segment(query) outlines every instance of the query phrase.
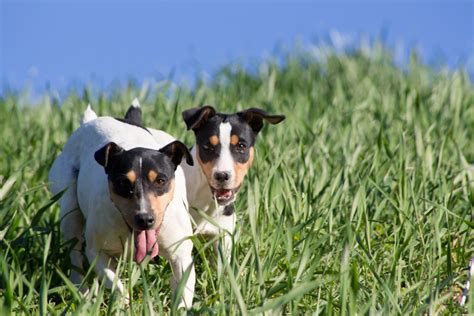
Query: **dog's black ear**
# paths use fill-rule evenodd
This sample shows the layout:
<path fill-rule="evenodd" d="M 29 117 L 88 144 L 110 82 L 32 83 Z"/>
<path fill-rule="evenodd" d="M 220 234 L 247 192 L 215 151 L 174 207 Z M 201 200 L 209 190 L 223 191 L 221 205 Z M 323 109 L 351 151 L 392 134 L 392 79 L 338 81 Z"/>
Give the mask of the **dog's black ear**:
<path fill-rule="evenodd" d="M 238 117 L 239 116 L 250 125 L 255 134 L 258 134 L 263 127 L 263 120 L 271 124 L 277 124 L 285 119 L 285 115 L 270 115 L 265 111 L 261 109 L 255 108 L 250 108 L 248 109 L 237 113 Z"/>
<path fill-rule="evenodd" d="M 114 142 L 110 142 L 103 147 L 97 151 L 95 152 L 94 157 L 97 162 L 105 168 L 106 172 L 110 163 L 114 156 L 124 151 L 124 149 L 115 143 Z"/>
<path fill-rule="evenodd" d="M 178 141 L 173 141 L 159 150 L 159 152 L 160 152 L 166 155 L 171 158 L 172 161 L 175 166 L 175 171 L 177 166 L 181 163 L 181 159 L 182 160 L 184 156 L 188 165 L 193 166 L 194 162 L 192 157 L 188 149 L 182 142 Z"/>
<path fill-rule="evenodd" d="M 132 104 L 127 111 L 124 117 L 125 121 L 130 123 L 136 125 L 142 126 L 142 111 L 139 102 L 137 98 L 135 98 L 132 103 Z"/>
<path fill-rule="evenodd" d="M 209 119 L 216 114 L 215 110 L 212 106 L 206 105 L 205 106 L 196 108 L 189 109 L 182 112 L 182 116 L 187 126 L 188 131 L 191 129 L 195 131 L 201 126 Z"/>

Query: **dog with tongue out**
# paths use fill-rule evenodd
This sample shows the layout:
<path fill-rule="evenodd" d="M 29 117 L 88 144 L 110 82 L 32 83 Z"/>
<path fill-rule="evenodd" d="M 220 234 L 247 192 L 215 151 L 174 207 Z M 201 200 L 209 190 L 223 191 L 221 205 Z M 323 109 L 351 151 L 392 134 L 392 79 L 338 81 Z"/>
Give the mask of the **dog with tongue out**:
<path fill-rule="evenodd" d="M 71 280 L 74 284 L 81 284 L 83 277 L 83 243 L 88 262 L 96 262 L 94 269 L 99 278 L 104 280 L 107 287 L 112 288 L 116 277 L 116 258 L 130 256 L 124 251 L 131 249 L 134 261 L 142 263 L 148 255 L 152 259 L 159 254 L 170 262 L 173 274 L 171 285 L 174 290 L 184 276 L 188 277 L 186 278 L 179 306 L 191 307 L 194 293 L 195 275 L 192 254 L 193 243 L 189 238 L 193 233 L 189 215 L 185 179 L 180 163 L 183 159 L 186 164 L 193 165 L 193 159 L 185 145 L 169 136 L 157 139 L 145 128 L 126 120 L 109 117 L 97 117 L 89 107 L 79 128 L 73 133 L 65 145 L 62 152 L 55 160 L 49 174 L 50 188 L 54 195 L 64 191 L 60 200 L 61 218 L 61 230 L 66 240 L 74 245 L 70 255 L 72 267 Z M 115 288 L 127 298 L 127 292 L 122 281 L 118 279 Z"/>

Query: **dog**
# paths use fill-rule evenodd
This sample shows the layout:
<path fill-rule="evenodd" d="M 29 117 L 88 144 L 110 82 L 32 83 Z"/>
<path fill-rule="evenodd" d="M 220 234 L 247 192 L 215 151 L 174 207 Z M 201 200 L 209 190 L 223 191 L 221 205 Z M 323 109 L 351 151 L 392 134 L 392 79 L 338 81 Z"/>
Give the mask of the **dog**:
<path fill-rule="evenodd" d="M 116 258 L 123 256 L 128 257 L 133 250 L 133 260 L 138 263 L 142 262 L 148 253 L 151 258 L 159 254 L 170 262 L 173 274 L 171 284 L 174 291 L 185 273 L 189 274 L 178 306 L 191 307 L 194 293 L 195 275 L 192 253 L 193 244 L 189 237 L 193 235 L 192 227 L 188 212 L 188 206 L 185 179 L 180 163 L 192 165 L 193 159 L 185 145 L 167 134 L 157 132 L 153 135 L 145 128 L 134 123 L 133 119 L 129 120 L 117 119 L 110 117 L 98 117 L 89 106 L 85 112 L 79 128 L 71 135 L 62 152 L 55 160 L 49 174 L 50 190 L 54 194 L 64 191 L 60 200 L 61 230 L 66 240 L 73 243 L 70 257 L 74 270 L 71 275 L 71 281 L 76 284 L 82 283 L 83 256 L 81 250 L 85 242 L 85 254 L 90 263 L 96 260 L 94 270 L 99 277 L 104 279 L 106 287 L 111 288 L 116 277 Z M 122 281 L 118 280 L 115 288 L 128 300 Z M 134 100 L 132 108 L 140 105 Z"/>
<path fill-rule="evenodd" d="M 194 132 L 196 142 L 191 151 L 191 155 L 198 164 L 193 165 L 181 164 L 185 175 L 188 201 L 190 205 L 190 213 L 196 226 L 194 233 L 209 238 L 218 237 L 223 231 L 222 249 L 228 263 L 231 259 L 231 251 L 233 244 L 232 237 L 235 229 L 236 217 L 234 210 L 234 202 L 254 159 L 256 138 L 266 122 L 270 124 L 278 124 L 285 119 L 285 115 L 272 115 L 261 109 L 251 108 L 232 114 L 219 113 L 211 106 L 207 105 L 202 107 L 194 108 L 182 112 L 182 117 L 188 129 Z M 142 124 L 140 107 L 131 106 L 124 117 L 138 124 Z M 148 128 L 156 139 L 160 139 L 163 132 L 156 129 Z M 214 247 L 217 255 L 219 255 L 218 248 L 219 244 L 215 242 Z M 218 259 L 218 272 L 222 269 L 222 262 Z M 214 223 L 209 222 L 205 217 L 211 217 Z M 201 215 L 200 211 L 204 212 L 205 216 Z"/>

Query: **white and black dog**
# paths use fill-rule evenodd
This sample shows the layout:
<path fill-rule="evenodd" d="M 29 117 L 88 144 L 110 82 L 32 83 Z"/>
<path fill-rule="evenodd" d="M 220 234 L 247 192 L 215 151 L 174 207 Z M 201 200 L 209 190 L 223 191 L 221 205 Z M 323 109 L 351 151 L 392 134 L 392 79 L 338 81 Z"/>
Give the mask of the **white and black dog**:
<path fill-rule="evenodd" d="M 72 272 L 71 279 L 76 285 L 82 282 L 83 256 L 81 251 L 84 241 L 86 257 L 91 263 L 96 260 L 94 268 L 98 276 L 105 279 L 105 285 L 111 288 L 116 277 L 115 268 L 117 258 L 123 255 L 127 256 L 125 249 L 132 250 L 134 260 L 140 264 L 148 253 L 152 258 L 158 254 L 169 260 L 173 273 L 172 287 L 175 288 L 185 272 L 189 274 L 179 306 L 191 307 L 194 293 L 195 275 L 192 254 L 193 243 L 189 238 L 193 233 L 189 215 L 184 174 L 179 165 L 184 157 L 186 162 L 182 165 L 193 165 L 193 159 L 185 145 L 165 133 L 156 132 L 152 135 L 146 128 L 138 126 L 131 120 L 121 120 L 110 117 L 99 117 L 88 107 L 80 126 L 70 137 L 61 153 L 54 162 L 49 174 L 50 188 L 53 194 L 66 190 L 60 200 L 61 220 L 60 226 L 66 240 L 74 240 L 74 246 L 71 252 L 71 263 L 77 270 Z M 118 280 L 116 284 L 118 290 L 127 298 L 122 281 Z M 138 106 L 136 99 L 132 105 Z M 135 242 L 131 245 L 132 235 Z"/>
<path fill-rule="evenodd" d="M 187 195 L 190 206 L 190 212 L 196 225 L 195 234 L 213 238 L 224 232 L 222 246 L 226 260 L 230 261 L 230 252 L 232 245 L 232 237 L 235 227 L 236 219 L 233 203 L 254 158 L 254 147 L 257 136 L 263 127 L 265 122 L 276 125 L 285 119 L 285 115 L 272 115 L 261 109 L 253 108 L 231 114 L 218 113 L 212 106 L 204 106 L 187 110 L 182 113 L 183 118 L 188 130 L 192 130 L 195 135 L 196 143 L 191 150 L 192 158 L 199 163 L 192 166 L 181 163 L 186 179 Z M 124 117 L 141 125 L 141 109 L 137 106 L 131 106 Z M 149 129 L 156 139 L 162 138 L 162 131 Z M 212 223 L 197 211 L 202 210 L 208 217 L 214 219 Z M 221 261 L 217 261 L 219 270 Z M 216 243 L 215 248 L 217 253 L 218 248 Z"/>

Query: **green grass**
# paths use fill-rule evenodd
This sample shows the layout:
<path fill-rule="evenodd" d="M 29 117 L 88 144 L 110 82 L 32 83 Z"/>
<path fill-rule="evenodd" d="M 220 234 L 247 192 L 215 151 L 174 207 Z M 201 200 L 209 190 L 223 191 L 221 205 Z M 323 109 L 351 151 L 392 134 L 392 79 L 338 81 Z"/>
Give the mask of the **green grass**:
<path fill-rule="evenodd" d="M 282 66 L 268 60 L 251 73 L 236 65 L 227 66 L 209 83 L 200 82 L 194 90 L 164 82 L 154 85 L 130 86 L 93 97 L 88 89 L 81 95 L 71 93 L 61 102 L 45 95 L 40 105 L 30 107 L 22 94 L 13 94 L 0 98 L 0 312 L 31 313 L 67 313 L 88 314 L 92 312 L 133 314 L 172 311 L 173 298 L 169 288 L 170 266 L 163 260 L 143 268 L 124 260 L 119 271 L 133 297 L 130 310 L 125 309 L 119 297 L 100 286 L 92 272 L 89 279 L 98 292 L 96 296 L 84 298 L 67 280 L 70 270 L 68 248 L 59 231 L 59 207 L 47 189 L 47 174 L 52 163 L 71 133 L 79 124 L 80 117 L 88 102 L 102 115 L 122 116 L 135 96 L 141 100 L 146 125 L 164 130 L 191 145 L 193 137 L 179 117 L 182 110 L 202 104 L 212 104 L 224 113 L 254 106 L 288 116 L 281 125 L 265 127 L 258 139 L 255 161 L 237 202 L 238 225 L 235 235 L 234 261 L 224 269 L 223 277 L 216 275 L 210 244 L 196 239 L 197 283 L 193 309 L 195 313 L 222 314 L 257 313 L 378 314 L 474 313 L 473 296 L 467 307 L 461 308 L 454 301 L 467 277 L 467 265 L 474 252 L 473 216 L 474 192 L 474 150 L 474 88 L 464 71 L 436 71 L 412 59 L 406 70 L 395 67 L 387 51 L 374 48 L 371 58 L 358 51 L 337 55 L 329 52 L 325 58 L 317 59 L 304 52 L 289 54 Z"/>

